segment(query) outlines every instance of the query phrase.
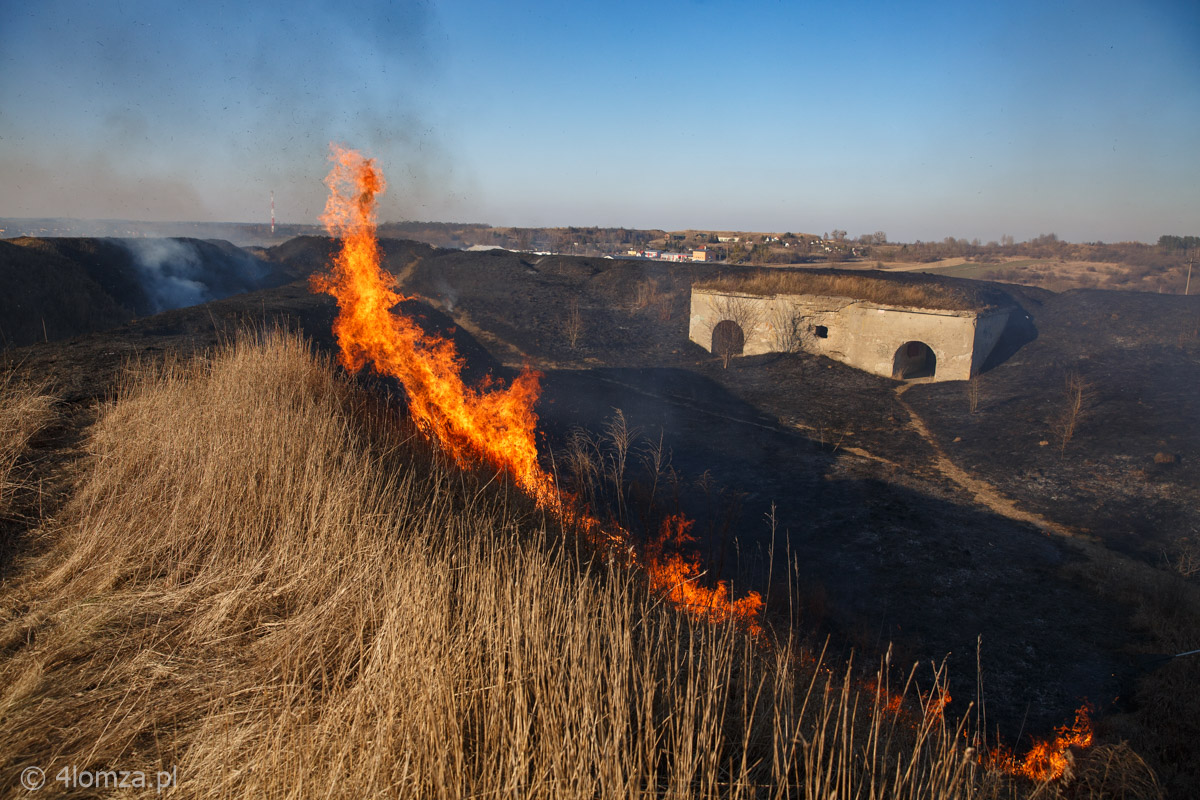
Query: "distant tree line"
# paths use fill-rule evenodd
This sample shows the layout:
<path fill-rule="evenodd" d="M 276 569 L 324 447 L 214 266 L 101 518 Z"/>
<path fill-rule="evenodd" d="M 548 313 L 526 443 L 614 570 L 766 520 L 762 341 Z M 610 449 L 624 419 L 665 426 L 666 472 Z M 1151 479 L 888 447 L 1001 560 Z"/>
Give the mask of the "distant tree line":
<path fill-rule="evenodd" d="M 984 263 L 997 262 L 1007 258 L 1056 258 L 1064 260 L 1120 263 L 1142 267 L 1168 269 L 1182 265 L 1200 244 L 1200 236 L 1162 236 L 1156 245 L 1134 242 L 1107 243 L 1099 242 L 1072 243 L 1062 240 L 1054 233 L 1045 233 L 1024 242 L 1015 242 L 1011 235 L 1002 236 L 1000 241 L 990 241 L 983 245 L 978 239 L 970 240 L 950 236 L 940 241 L 902 244 L 874 245 L 864 252 L 865 256 L 886 261 L 928 263 L 950 258 L 963 258 Z"/>
<path fill-rule="evenodd" d="M 1174 270 L 1186 265 L 1200 249 L 1200 236 L 1162 235 L 1154 245 L 1137 242 L 1106 243 L 1102 242 L 1072 243 L 1061 240 L 1055 233 L 1045 233 L 1019 243 L 1009 234 L 987 243 L 949 236 L 939 241 L 891 242 L 883 230 L 851 238 L 845 230 L 835 229 L 820 236 L 786 233 L 781 236 L 741 233 L 739 242 L 719 244 L 716 235 L 708 232 L 669 233 L 658 229 L 634 229 L 623 227 L 576 226 L 556 228 L 495 227 L 481 223 L 450 223 L 410 221 L 382 223 L 380 233 L 383 237 L 409 238 L 444 247 L 463 248 L 480 243 L 517 250 L 541 250 L 583 255 L 612 254 L 651 248 L 685 252 L 695 247 L 708 246 L 711 260 L 727 259 L 731 263 L 793 264 L 858 260 L 928 263 L 957 257 L 985 264 L 1024 258 L 1122 263 L 1144 271 Z"/>
<path fill-rule="evenodd" d="M 1162 235 L 1158 241 L 1158 247 L 1167 251 L 1178 251 L 1195 250 L 1200 248 L 1200 236 L 1184 236 Z"/>

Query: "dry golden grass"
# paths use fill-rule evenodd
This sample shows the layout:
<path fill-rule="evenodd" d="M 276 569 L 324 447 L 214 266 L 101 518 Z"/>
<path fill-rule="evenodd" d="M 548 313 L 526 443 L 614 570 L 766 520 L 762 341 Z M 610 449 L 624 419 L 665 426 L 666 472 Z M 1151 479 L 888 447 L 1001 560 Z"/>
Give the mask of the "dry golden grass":
<path fill-rule="evenodd" d="M 45 525 L 55 542 L 0 598 L 0 793 L 26 798 L 17 776 L 28 766 L 46 770 L 47 794 L 128 796 L 125 790 L 63 792 L 58 770 L 178 770 L 177 797 L 625 798 L 762 797 L 960 798 L 1014 796 L 1012 783 L 979 769 L 957 728 L 938 715 L 896 715 L 851 677 L 793 659 L 788 641 L 766 650 L 733 627 L 694 623 L 646 593 L 635 573 L 581 560 L 565 536 L 539 530 L 523 499 L 441 464 L 435 454 L 292 336 L 275 333 L 241 341 L 208 360 L 141 370 L 100 418 L 90 436 L 90 457 L 67 509 Z"/>
<path fill-rule="evenodd" d="M 808 270 L 779 270 L 775 269 L 721 277 L 696 284 L 695 288 L 703 290 L 730 291 L 758 295 L 803 294 L 849 298 L 888 305 L 954 310 L 980 310 L 993 306 L 994 302 L 985 293 L 924 276 L 900 275 L 878 276 L 862 272 L 832 272 Z"/>
<path fill-rule="evenodd" d="M 44 386 L 30 385 L 18 382 L 11 371 L 0 376 L 0 521 L 12 514 L 14 506 L 14 494 L 21 487 L 15 469 L 31 438 L 49 422 L 53 415 L 53 398 L 46 394 Z"/>

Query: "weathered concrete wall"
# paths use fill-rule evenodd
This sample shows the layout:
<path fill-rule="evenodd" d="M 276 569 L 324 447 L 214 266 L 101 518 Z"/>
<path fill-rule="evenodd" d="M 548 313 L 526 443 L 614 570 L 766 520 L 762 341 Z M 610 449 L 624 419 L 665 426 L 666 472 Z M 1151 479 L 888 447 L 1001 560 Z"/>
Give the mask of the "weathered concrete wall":
<path fill-rule="evenodd" d="M 936 362 L 933 380 L 965 380 L 976 374 L 1003 331 L 1009 310 L 983 312 L 927 309 L 886 306 L 848 298 L 810 295 L 785 295 L 763 296 L 692 290 L 689 338 L 711 352 L 713 327 L 726 318 L 739 324 L 745 337 L 743 355 L 753 355 L 792 349 L 788 330 L 797 325 L 804 332 L 800 342 L 805 350 L 822 354 L 877 375 L 892 377 L 898 355 L 911 341 L 927 345 Z"/>
<path fill-rule="evenodd" d="M 976 323 L 975 340 L 975 355 L 972 365 L 972 375 L 977 374 L 981 371 L 983 365 L 1001 337 L 1007 325 L 1011 311 L 1010 309 L 981 313 Z"/>

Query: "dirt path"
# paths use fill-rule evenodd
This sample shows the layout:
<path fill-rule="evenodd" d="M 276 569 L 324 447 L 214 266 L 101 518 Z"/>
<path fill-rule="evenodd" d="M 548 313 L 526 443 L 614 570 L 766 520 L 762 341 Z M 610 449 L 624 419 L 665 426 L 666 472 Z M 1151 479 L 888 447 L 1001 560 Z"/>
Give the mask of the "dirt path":
<path fill-rule="evenodd" d="M 1094 541 L 1093 537 L 1085 535 L 1036 514 L 1018 508 L 1012 500 L 1006 497 L 990 484 L 969 474 L 951 461 L 915 410 L 903 400 L 903 395 L 912 384 L 906 383 L 896 387 L 896 399 L 909 415 L 909 426 L 927 442 L 934 454 L 936 467 L 944 476 L 964 489 L 978 502 L 997 514 L 1011 519 L 1029 524 L 1044 532 L 1076 540 Z"/>

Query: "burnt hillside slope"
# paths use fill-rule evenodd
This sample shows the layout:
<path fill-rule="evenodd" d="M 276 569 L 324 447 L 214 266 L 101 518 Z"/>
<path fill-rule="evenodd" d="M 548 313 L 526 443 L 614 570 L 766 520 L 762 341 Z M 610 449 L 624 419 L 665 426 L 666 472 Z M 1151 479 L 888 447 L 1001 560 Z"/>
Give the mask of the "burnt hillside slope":
<path fill-rule="evenodd" d="M 282 284 L 291 276 L 228 242 L 178 238 L 172 239 L 22 238 L 0 241 L 0 330 L 6 347 L 71 337 L 172 309 L 196 305 L 240 293 Z"/>
<path fill-rule="evenodd" d="M 573 479 L 565 461 L 578 428 L 603 448 L 616 408 L 639 434 L 628 453 L 629 491 L 597 490 L 637 525 L 646 490 L 692 516 L 710 575 L 735 578 L 739 590 L 774 583 L 768 611 L 832 642 L 830 651 L 870 662 L 892 641 L 896 664 L 950 659 L 956 713 L 974 697 L 975 644 L 982 635 L 988 720 L 1011 738 L 1045 733 L 1068 719 L 1084 696 L 1095 703 L 1108 740 L 1129 740 L 1190 797 L 1200 782 L 1200 762 L 1181 746 L 1197 741 L 1196 661 L 1161 661 L 1158 656 L 1190 649 L 1200 625 L 1200 585 L 1167 562 L 1195 535 L 1200 488 L 1196 473 L 1197 298 L 1088 291 L 1061 294 L 999 285 L 1024 311 L 1018 330 L 979 381 L 981 402 L 971 414 L 963 382 L 908 386 L 805 353 L 735 358 L 729 368 L 687 339 L 689 291 L 693 281 L 730 268 L 504 252 L 468 253 L 385 239 L 385 261 L 425 325 L 454 336 L 475 377 L 526 363 L 544 372 L 539 429 L 564 481 Z M 263 252 L 263 259 L 290 284 L 137 319 L 103 333 L 18 349 L 12 362 L 31 375 L 52 377 L 64 427 L 81 427 L 135 359 L 208 350 L 242 324 L 299 327 L 325 352 L 333 351 L 333 298 L 308 291 L 306 278 L 327 266 L 332 241 L 310 236 Z M 1066 538 L 990 507 L 945 472 L 946 459 L 1027 509 L 1097 540 Z M 1051 424 L 1068 371 L 1080 372 L 1091 387 L 1086 412 L 1066 449 L 1055 444 Z M 53 465 L 67 431 L 37 442 L 36 464 Z M 583 329 L 573 348 L 563 327 L 575 306 Z M 650 476 L 647 456 L 654 444 L 662 445 L 666 465 Z"/>
<path fill-rule="evenodd" d="M 1033 310 L 1039 335 L 1009 359 L 979 377 L 979 404 L 971 414 L 962 383 L 917 385 L 904 396 L 924 418 L 958 464 L 980 474 L 1027 507 L 1103 539 L 1107 545 L 1151 560 L 1172 559 L 1200 543 L 1200 338 L 1200 297 L 1092 290 L 1077 290 L 1044 296 Z M 1067 379 L 1074 374 L 1084 381 L 1083 404 L 1073 436 L 1064 444 L 1060 422 L 1068 406 Z"/>

